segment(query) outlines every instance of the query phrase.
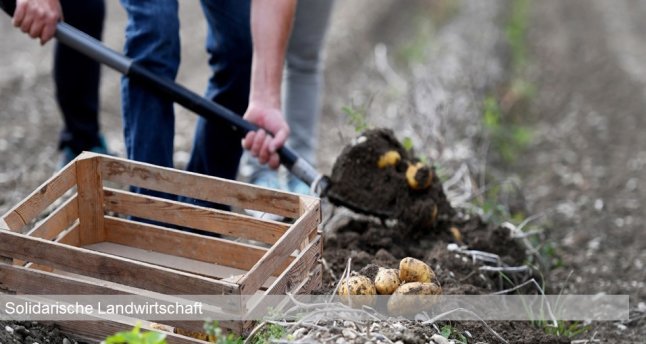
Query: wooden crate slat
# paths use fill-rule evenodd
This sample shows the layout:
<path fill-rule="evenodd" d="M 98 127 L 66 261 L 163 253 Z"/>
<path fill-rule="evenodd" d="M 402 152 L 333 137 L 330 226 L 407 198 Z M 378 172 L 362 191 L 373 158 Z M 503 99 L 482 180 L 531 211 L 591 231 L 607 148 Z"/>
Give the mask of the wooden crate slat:
<path fill-rule="evenodd" d="M 268 295 L 284 295 L 286 292 L 291 291 L 292 287 L 304 280 L 317 262 L 321 258 L 322 252 L 322 241 L 320 236 L 318 236 L 308 245 L 290 265 L 267 290 L 265 294 Z"/>
<path fill-rule="evenodd" d="M 107 241 L 119 244 L 162 253 L 223 265 L 247 271 L 257 263 L 268 251 L 267 249 L 247 244 L 235 242 L 220 238 L 214 238 L 153 225 L 106 216 L 107 229 L 106 236 Z"/>
<path fill-rule="evenodd" d="M 213 202 L 246 209 L 252 209 L 275 214 L 291 218 L 298 218 L 301 214 L 299 196 L 292 194 L 261 188 L 239 182 L 201 175 L 189 172 L 175 170 L 113 157 L 102 157 L 99 166 L 104 179 L 126 185 L 132 185 Z"/>
<path fill-rule="evenodd" d="M 154 220 L 180 226 L 246 239 L 259 241 L 269 244 L 275 243 L 288 229 L 290 225 L 280 222 L 257 219 L 253 217 L 189 204 L 155 197 L 140 195 L 133 193 L 109 188 L 105 188 L 104 195 L 106 210 L 122 214 Z"/>
<path fill-rule="evenodd" d="M 51 240 L 55 238 L 64 230 L 68 228 L 78 217 L 78 208 L 77 195 L 75 194 L 46 218 L 25 235 L 42 238 L 47 240 Z"/>
<path fill-rule="evenodd" d="M 246 271 L 213 263 L 209 263 L 173 255 L 146 250 L 109 242 L 104 242 L 83 247 L 85 248 L 104 253 L 140 261 L 173 269 L 217 279 L 223 279 L 234 284 Z M 271 276 L 266 283 L 267 288 L 277 279 Z"/>
<path fill-rule="evenodd" d="M 293 252 L 299 248 L 303 238 L 307 237 L 309 233 L 316 229 L 320 220 L 320 209 L 317 203 L 315 207 L 311 208 L 293 224 L 291 228 L 286 232 L 276 244 L 274 244 L 264 257 L 254 265 L 248 273 L 238 282 L 241 286 L 241 294 L 248 295 L 255 293 L 268 277 L 278 268 L 285 263 L 286 258 Z"/>
<path fill-rule="evenodd" d="M 67 230 L 61 233 L 55 241 L 62 244 L 78 247 L 81 246 L 80 235 L 80 225 L 77 221 L 77 223 Z"/>
<path fill-rule="evenodd" d="M 59 243 L 74 246 L 80 246 L 79 228 L 79 224 L 77 221 L 72 227 L 66 230 L 59 234 L 55 241 Z M 46 265 L 35 264 L 31 262 L 27 263 L 24 260 L 14 259 L 14 265 L 23 265 L 28 268 L 51 272 L 54 269 Z"/>
<path fill-rule="evenodd" d="M 53 176 L 45 182 L 25 199 L 5 214 L 3 219 L 9 229 L 13 231 L 18 231 L 33 220 L 49 206 L 69 190 L 76 185 L 76 167 L 73 161 L 57 174 Z"/>
<path fill-rule="evenodd" d="M 162 293 L 173 294 L 199 295 L 216 294 L 239 294 L 237 285 L 198 276 L 148 264 L 57 243 L 0 230 L 0 255 L 26 260 L 66 271 Z"/>
<path fill-rule="evenodd" d="M 175 300 L 181 302 L 188 301 L 184 299 L 170 298 L 166 295 L 153 293 L 145 290 L 137 289 L 137 290 L 113 284 L 109 285 L 103 281 L 94 281 L 87 279 L 83 279 L 83 275 L 78 277 L 45 271 L 36 270 L 29 268 L 0 263 L 0 287 L 20 294 L 29 295 L 138 295 L 149 298 L 153 300 L 162 300 L 166 302 L 172 302 Z M 193 321 L 160 320 L 159 322 L 173 326 L 180 326 L 183 328 L 200 331 L 203 327 L 203 322 Z M 221 316 L 228 314 L 229 310 L 211 306 L 210 311 L 215 312 Z"/>
<path fill-rule="evenodd" d="M 78 202 L 78 206 L 80 226 L 80 242 L 84 245 L 104 241 L 104 219 L 102 181 L 98 168 L 98 164 L 99 158 L 90 153 L 84 153 L 76 159 L 76 165 Z"/>

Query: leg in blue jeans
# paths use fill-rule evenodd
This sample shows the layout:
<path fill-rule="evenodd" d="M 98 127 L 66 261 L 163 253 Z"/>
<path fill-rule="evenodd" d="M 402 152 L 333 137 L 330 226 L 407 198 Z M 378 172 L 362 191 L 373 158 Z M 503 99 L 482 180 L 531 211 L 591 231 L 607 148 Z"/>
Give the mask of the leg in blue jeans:
<path fill-rule="evenodd" d="M 247 107 L 249 94 L 252 52 L 252 48 L 250 28 L 250 0 L 202 0 L 202 5 L 208 25 L 208 32 L 206 44 L 206 49 L 209 54 L 209 65 L 212 71 L 206 93 L 206 97 L 228 108 L 239 115 L 243 115 Z M 208 121 L 200 118 L 197 124 L 191 159 L 187 167 L 189 171 L 235 180 L 242 151 L 240 134 L 232 130 L 231 126 L 218 121 Z"/>
<path fill-rule="evenodd" d="M 177 0 L 120 0 L 128 15 L 126 33 L 125 54 L 155 74 L 174 80 L 177 74 L 180 61 L 180 48 L 178 6 Z M 122 78 L 122 98 L 125 144 L 128 158 L 165 167 L 173 167 L 174 114 L 172 102 L 159 96 L 127 78 Z M 164 194 L 133 188 L 133 191 L 157 196 L 170 197 Z"/>
<path fill-rule="evenodd" d="M 64 128 L 61 133 L 59 143 L 59 149 L 69 149 L 72 156 L 66 157 L 67 161 L 85 150 L 89 150 L 102 145 L 99 134 L 99 94 L 100 64 L 73 49 L 56 42 L 54 56 L 54 66 L 53 71 L 56 93 L 56 98 L 64 120 Z M 97 39 L 101 39 L 105 14 L 105 4 L 103 0 L 61 0 L 65 22 Z"/>

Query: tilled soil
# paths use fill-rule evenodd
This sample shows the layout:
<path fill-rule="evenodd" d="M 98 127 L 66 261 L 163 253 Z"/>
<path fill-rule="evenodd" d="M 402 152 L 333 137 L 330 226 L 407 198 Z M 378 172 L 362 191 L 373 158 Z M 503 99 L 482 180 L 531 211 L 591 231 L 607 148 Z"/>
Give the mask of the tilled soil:
<path fill-rule="evenodd" d="M 55 326 L 42 324 L 37 322 L 10 322 L 0 321 L 0 343 L 5 344 L 32 344 L 36 343 L 43 344 L 74 344 L 78 342 L 73 339 L 62 334 L 60 332 Z"/>

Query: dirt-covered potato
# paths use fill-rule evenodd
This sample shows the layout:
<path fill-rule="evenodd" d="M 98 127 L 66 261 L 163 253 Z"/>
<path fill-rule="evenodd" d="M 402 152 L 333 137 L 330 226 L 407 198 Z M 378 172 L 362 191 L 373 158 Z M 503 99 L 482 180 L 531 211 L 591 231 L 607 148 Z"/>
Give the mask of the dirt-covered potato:
<path fill-rule="evenodd" d="M 350 276 L 347 280 L 342 280 L 338 293 L 342 298 L 350 296 L 352 297 L 352 303 L 359 305 L 372 305 L 375 301 L 375 296 L 377 293 L 374 285 L 371 279 L 362 275 Z"/>
<path fill-rule="evenodd" d="M 378 161 L 378 167 L 381 169 L 391 166 L 394 166 L 398 164 L 401 159 L 401 157 L 400 153 L 394 150 L 390 150 L 392 151 L 388 151 L 382 155 L 380 157 Z"/>
<path fill-rule="evenodd" d="M 435 277 L 435 275 L 431 268 L 425 263 L 417 259 L 411 257 L 407 257 L 402 259 L 399 266 L 399 277 L 402 283 L 415 282 L 423 282 L 421 283 L 431 282 Z"/>
<path fill-rule="evenodd" d="M 390 295 L 400 286 L 401 282 L 399 276 L 399 270 L 395 269 L 380 268 L 375 278 L 375 287 L 378 294 L 383 295 Z"/>
<path fill-rule="evenodd" d="M 423 190 L 428 188 L 431 184 L 433 174 L 430 167 L 425 165 L 420 162 L 408 164 L 409 165 L 406 171 L 406 179 L 408 184 L 411 189 L 416 190 Z"/>
<path fill-rule="evenodd" d="M 388 301 L 387 308 L 389 313 L 396 315 L 413 314 L 427 310 L 436 302 L 436 298 L 433 296 L 442 294 L 442 290 L 440 286 L 434 283 L 427 283 L 414 282 L 404 284 L 397 288 Z"/>

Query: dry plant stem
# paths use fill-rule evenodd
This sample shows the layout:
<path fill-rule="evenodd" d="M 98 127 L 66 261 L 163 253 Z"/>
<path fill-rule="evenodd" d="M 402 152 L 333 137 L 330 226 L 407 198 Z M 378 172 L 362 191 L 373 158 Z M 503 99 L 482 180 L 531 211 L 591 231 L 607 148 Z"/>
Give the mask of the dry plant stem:
<path fill-rule="evenodd" d="M 244 342 L 244 344 L 246 344 L 250 343 L 253 337 L 268 323 L 267 321 L 263 321 L 263 322 L 256 326 L 254 328 L 247 337 Z"/>
<path fill-rule="evenodd" d="M 456 312 L 465 312 L 470 314 L 474 316 L 479 319 L 488 330 L 504 343 L 509 343 L 487 324 L 482 318 L 472 311 L 462 308 L 456 308 L 456 309 L 442 313 L 428 320 L 421 323 L 425 325 L 429 324 L 433 324 L 441 319 L 446 316 Z"/>
<path fill-rule="evenodd" d="M 346 268 L 343 273 L 342 273 L 338 283 L 337 283 L 336 287 L 329 300 L 330 303 L 336 294 L 337 296 L 338 289 L 340 288 L 341 282 L 346 281 L 346 286 L 349 290 L 349 287 L 347 283 L 347 280 L 349 276 L 351 267 L 351 257 L 348 258 L 348 259 Z"/>
<path fill-rule="evenodd" d="M 542 295 L 542 299 L 545 303 L 547 307 L 548 314 L 550 317 L 552 322 L 552 326 L 557 327 L 558 325 L 555 315 L 554 315 L 550 305 L 546 300 L 544 291 L 536 281 L 534 278 L 533 278 L 525 282 L 512 288 L 500 291 L 493 293 L 493 295 L 499 295 L 514 291 L 528 285 L 534 285 L 540 293 Z"/>
<path fill-rule="evenodd" d="M 519 273 L 526 272 L 530 270 L 529 266 L 524 265 L 523 266 L 513 267 L 499 267 L 483 266 L 479 267 L 480 272 L 481 271 L 496 272 Z"/>
<path fill-rule="evenodd" d="M 454 252 L 460 253 L 466 255 L 471 256 L 473 263 L 477 261 L 481 261 L 486 262 L 493 263 L 499 266 L 501 265 L 501 260 L 499 256 L 495 254 L 487 252 L 475 250 L 470 250 L 461 248 L 454 244 L 449 244 L 447 248 L 449 251 Z"/>
<path fill-rule="evenodd" d="M 322 258 L 317 262 L 321 263 L 324 269 L 332 278 L 334 283 L 336 283 L 338 282 L 337 278 L 334 274 L 327 261 L 325 258 Z"/>

